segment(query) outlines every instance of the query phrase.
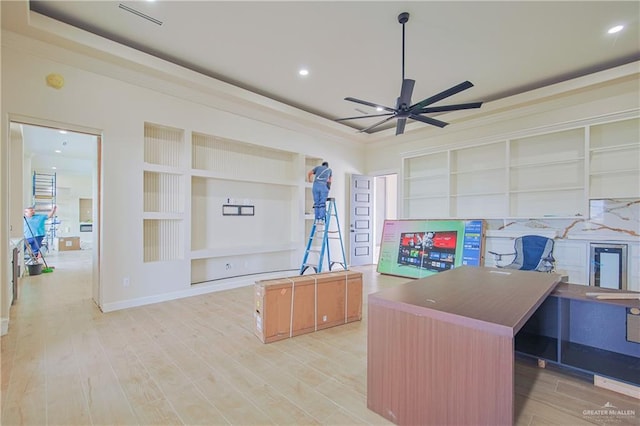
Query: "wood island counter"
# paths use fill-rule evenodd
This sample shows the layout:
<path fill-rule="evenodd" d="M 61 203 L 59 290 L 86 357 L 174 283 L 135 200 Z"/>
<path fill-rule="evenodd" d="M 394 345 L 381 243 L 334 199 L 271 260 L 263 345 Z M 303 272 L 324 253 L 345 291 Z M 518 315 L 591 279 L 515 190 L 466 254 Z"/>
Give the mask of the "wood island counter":
<path fill-rule="evenodd" d="M 536 272 L 464 266 L 368 295 L 367 407 L 396 424 L 419 425 L 512 425 L 514 418 L 514 336 L 561 280 L 561 275 Z"/>

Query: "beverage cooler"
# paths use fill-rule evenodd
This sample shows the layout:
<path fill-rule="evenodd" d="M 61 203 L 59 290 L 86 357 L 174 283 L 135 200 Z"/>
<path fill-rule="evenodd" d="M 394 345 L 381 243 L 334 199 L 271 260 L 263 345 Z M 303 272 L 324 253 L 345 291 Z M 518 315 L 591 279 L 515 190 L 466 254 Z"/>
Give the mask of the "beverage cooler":
<path fill-rule="evenodd" d="M 590 285 L 605 288 L 618 289 L 627 290 L 627 244 L 590 243 Z"/>

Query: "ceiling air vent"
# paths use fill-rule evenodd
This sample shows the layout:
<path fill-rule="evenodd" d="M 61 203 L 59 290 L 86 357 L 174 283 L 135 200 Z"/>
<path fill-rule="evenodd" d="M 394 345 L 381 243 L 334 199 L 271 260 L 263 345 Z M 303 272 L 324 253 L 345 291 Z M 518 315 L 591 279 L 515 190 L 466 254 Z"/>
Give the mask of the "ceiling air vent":
<path fill-rule="evenodd" d="M 119 8 L 138 16 L 156 24 L 160 26 L 164 23 L 163 22 L 150 16 L 143 13 L 137 10 L 120 3 Z"/>

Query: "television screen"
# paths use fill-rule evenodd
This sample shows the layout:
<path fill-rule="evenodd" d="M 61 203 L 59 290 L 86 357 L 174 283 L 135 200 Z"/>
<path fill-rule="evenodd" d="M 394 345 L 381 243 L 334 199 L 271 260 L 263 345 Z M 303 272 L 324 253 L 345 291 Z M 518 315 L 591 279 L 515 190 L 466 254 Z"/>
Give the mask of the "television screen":
<path fill-rule="evenodd" d="M 387 220 L 384 224 L 377 271 L 381 273 L 416 278 L 421 278 L 436 273 L 452 269 L 461 265 L 479 266 L 483 264 L 483 252 L 484 224 L 482 220 Z"/>
<path fill-rule="evenodd" d="M 398 250 L 398 264 L 412 265 L 429 270 L 439 272 L 453 268 L 455 256 L 457 236 L 457 231 L 429 231 L 425 232 L 420 232 L 402 233 Z"/>

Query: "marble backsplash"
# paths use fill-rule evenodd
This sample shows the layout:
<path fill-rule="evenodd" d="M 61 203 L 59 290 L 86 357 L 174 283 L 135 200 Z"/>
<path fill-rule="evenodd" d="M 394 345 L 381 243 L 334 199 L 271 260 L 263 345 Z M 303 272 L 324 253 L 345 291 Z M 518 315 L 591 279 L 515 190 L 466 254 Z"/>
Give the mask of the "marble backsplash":
<path fill-rule="evenodd" d="M 563 218 L 509 219 L 486 219 L 488 235 L 513 234 L 519 235 L 534 234 L 543 235 L 560 239 L 581 239 L 612 241 L 633 241 L 640 242 L 640 199 L 601 199 L 597 200 L 591 200 L 589 217 Z"/>

